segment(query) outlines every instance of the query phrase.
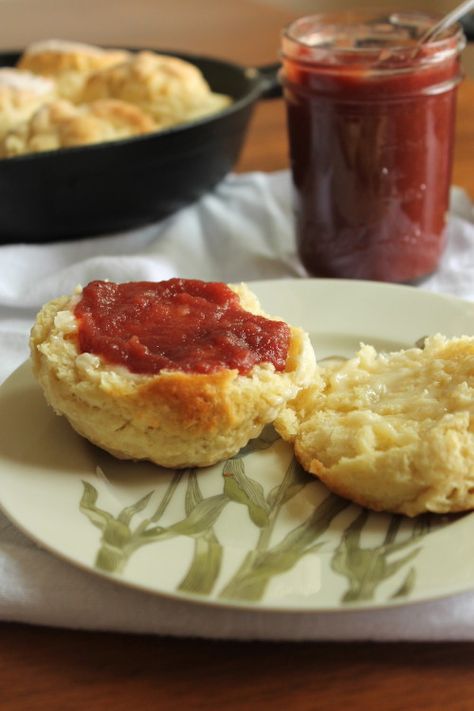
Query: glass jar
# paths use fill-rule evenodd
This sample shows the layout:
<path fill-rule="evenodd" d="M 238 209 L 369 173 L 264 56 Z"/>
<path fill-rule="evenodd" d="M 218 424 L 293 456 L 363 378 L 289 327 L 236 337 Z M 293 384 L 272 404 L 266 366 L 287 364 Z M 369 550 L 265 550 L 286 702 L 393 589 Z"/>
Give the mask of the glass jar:
<path fill-rule="evenodd" d="M 283 33 L 281 77 L 287 109 L 291 164 L 294 188 L 298 252 L 310 275 L 413 283 L 435 271 L 443 250 L 451 175 L 457 86 L 461 78 L 460 57 L 465 42 L 461 27 L 450 28 L 438 39 L 420 47 L 418 40 L 436 18 L 413 13 L 356 12 L 318 15 L 298 19 Z"/>

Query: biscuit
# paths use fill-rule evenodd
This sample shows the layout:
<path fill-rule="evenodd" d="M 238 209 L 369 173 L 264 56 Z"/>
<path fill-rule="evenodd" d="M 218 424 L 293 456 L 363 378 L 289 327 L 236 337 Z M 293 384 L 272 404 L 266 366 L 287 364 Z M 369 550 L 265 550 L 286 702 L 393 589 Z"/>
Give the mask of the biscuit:
<path fill-rule="evenodd" d="M 387 354 L 377 353 L 373 347 L 364 345 L 353 359 L 322 369 L 322 382 L 302 392 L 277 418 L 275 425 L 281 436 L 294 444 L 296 456 L 305 469 L 319 478 L 330 490 L 361 505 L 377 511 L 386 511 L 414 516 L 426 512 L 447 513 L 474 509 L 474 337 L 447 338 L 437 335 L 426 339 L 424 348 L 415 348 Z"/>
<path fill-rule="evenodd" d="M 113 49 L 108 50 L 78 42 L 51 39 L 34 43 L 28 46 L 20 58 L 17 65 L 20 69 L 24 69 L 36 74 L 53 78 L 56 83 L 58 96 L 75 102 L 82 91 L 83 85 L 88 76 L 93 72 L 128 60 L 131 54 L 125 50 Z"/>
<path fill-rule="evenodd" d="M 138 106 L 153 117 L 159 127 L 167 127 L 219 111 L 230 103 L 230 98 L 220 94 L 213 93 L 200 70 L 192 64 L 179 58 L 141 50 L 127 62 L 92 74 L 85 84 L 81 99 L 85 103 L 102 98 L 114 98 L 129 102 Z"/>
<path fill-rule="evenodd" d="M 77 106 L 68 101 L 59 99 L 43 106 L 29 119 L 7 133 L 0 143 L 0 157 L 9 157 L 89 144 L 106 142 L 143 134 L 155 130 L 154 121 L 137 107 L 120 101 L 111 99 L 93 102 L 91 105 Z"/>
<path fill-rule="evenodd" d="M 55 97 L 55 85 L 50 79 L 37 76 L 27 71 L 6 67 L 0 69 L 0 139 L 13 128 L 30 117 L 41 105 Z"/>
<path fill-rule="evenodd" d="M 31 333 L 30 345 L 33 369 L 49 403 L 58 414 L 64 414 L 76 432 L 117 457 L 138 460 L 145 459 L 167 467 L 203 467 L 235 455 L 249 440 L 258 436 L 265 425 L 273 421 L 288 400 L 295 397 L 298 391 L 314 379 L 315 357 L 308 335 L 298 328 L 290 327 L 289 349 L 281 372 L 269 362 L 261 362 L 243 376 L 238 369 L 223 367 L 211 372 L 185 372 L 169 368 L 154 374 L 138 374 L 121 365 L 114 365 L 89 352 L 79 352 L 77 332 L 78 323 L 73 309 L 82 295 L 80 291 L 75 295 L 62 297 L 45 305 L 38 315 Z M 263 315 L 256 297 L 245 285 L 231 287 L 238 296 L 241 307 L 250 313 Z"/>

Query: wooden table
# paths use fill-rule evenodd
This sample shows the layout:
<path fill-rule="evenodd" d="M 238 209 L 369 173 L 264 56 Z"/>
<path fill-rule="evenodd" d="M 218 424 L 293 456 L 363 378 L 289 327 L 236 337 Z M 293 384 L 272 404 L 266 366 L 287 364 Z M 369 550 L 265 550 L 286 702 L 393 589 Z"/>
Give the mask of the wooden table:
<path fill-rule="evenodd" d="M 65 631 L 0 623 L 0 711 L 70 710 L 191 709 L 325 709 L 343 708 L 371 710 L 426 709 L 470 709 L 474 708 L 473 644 L 419 644 L 237 643 Z M 19 47 L 32 40 L 52 36 L 102 43 L 170 48 L 213 54 L 252 66 L 273 61 L 277 55 L 279 30 L 292 16 L 267 4 L 240 0 L 118 0 L 40 0 L 0 0 L 1 41 L 4 49 Z M 237 170 L 273 170 L 287 167 L 288 161 L 282 101 L 271 101 L 258 105 Z M 460 91 L 454 181 L 474 194 L 474 83 L 466 81 Z"/>

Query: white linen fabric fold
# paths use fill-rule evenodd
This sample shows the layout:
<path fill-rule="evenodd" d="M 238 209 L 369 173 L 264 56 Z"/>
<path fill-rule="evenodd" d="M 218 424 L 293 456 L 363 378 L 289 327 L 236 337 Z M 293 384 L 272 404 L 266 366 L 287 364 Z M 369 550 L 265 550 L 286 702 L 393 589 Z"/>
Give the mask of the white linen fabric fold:
<path fill-rule="evenodd" d="M 295 253 L 289 174 L 285 172 L 270 174 L 229 175 L 212 193 L 160 223 L 124 233 L 94 238 L 35 245 L 19 244 L 0 246 L 0 383 L 28 356 L 28 333 L 38 308 L 45 302 L 93 279 L 130 280 L 158 280 L 177 276 L 229 282 L 235 281 L 307 276 Z M 474 640 L 474 591 L 442 600 L 383 610 L 321 613 L 275 613 L 203 606 L 161 597 L 122 587 L 75 568 L 41 549 L 23 535 L 0 512 L 0 620 L 76 628 L 216 638 L 294 640 Z M 472 203 L 462 190 L 453 188 L 448 230 L 448 243 L 439 270 L 418 288 L 474 299 L 474 213 Z"/>

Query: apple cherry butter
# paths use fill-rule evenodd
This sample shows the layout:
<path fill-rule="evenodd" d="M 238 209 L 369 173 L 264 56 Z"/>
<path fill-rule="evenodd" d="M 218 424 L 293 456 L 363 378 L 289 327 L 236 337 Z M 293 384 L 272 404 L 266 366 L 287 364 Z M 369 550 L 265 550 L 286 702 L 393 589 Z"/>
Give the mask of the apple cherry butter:
<path fill-rule="evenodd" d="M 286 101 L 295 204 L 297 241 L 300 258 L 310 274 L 315 276 L 353 278 L 398 282 L 413 282 L 435 271 L 443 250 L 451 174 L 457 86 L 461 78 L 460 53 L 465 43 L 459 25 L 446 30 L 439 38 L 420 45 L 419 40 L 434 23 L 434 18 L 416 13 L 354 12 L 311 16 L 299 19 L 287 28 L 283 36 L 281 77 Z"/>
<path fill-rule="evenodd" d="M 74 311 L 78 324 L 78 347 L 80 351 L 94 354 L 111 364 L 124 366 L 134 373 L 145 374 L 156 374 L 165 369 L 193 373 L 211 373 L 224 369 L 236 369 L 241 374 L 247 374 L 257 364 L 272 363 L 277 371 L 285 371 L 290 339 L 290 329 L 286 323 L 250 313 L 241 307 L 238 295 L 225 284 L 175 278 L 160 282 L 133 282 L 120 284 L 103 281 L 93 281 L 85 287 Z"/>

